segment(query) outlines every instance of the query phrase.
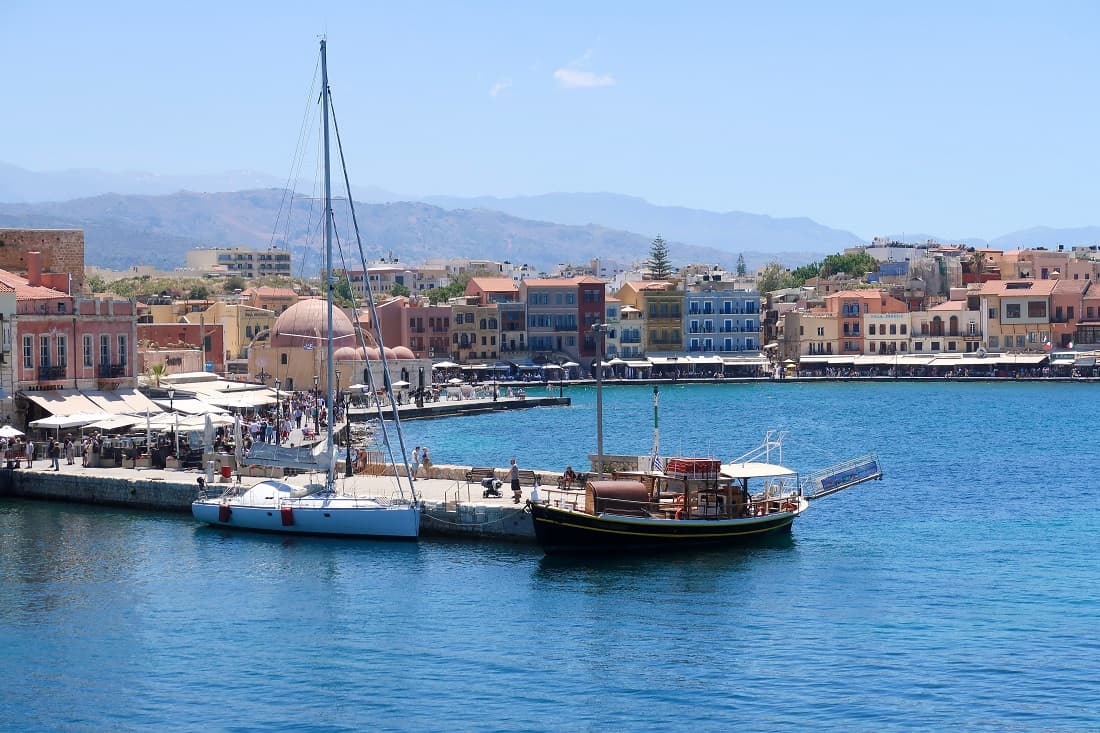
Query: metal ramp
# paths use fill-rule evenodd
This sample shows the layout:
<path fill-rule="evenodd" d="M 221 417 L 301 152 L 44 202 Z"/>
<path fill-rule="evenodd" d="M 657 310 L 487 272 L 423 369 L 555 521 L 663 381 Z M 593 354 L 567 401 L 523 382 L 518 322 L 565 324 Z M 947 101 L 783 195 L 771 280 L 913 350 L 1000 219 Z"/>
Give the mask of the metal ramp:
<path fill-rule="evenodd" d="M 881 479 L 883 473 L 876 454 L 870 453 L 859 457 L 842 462 L 801 477 L 800 486 L 803 496 L 809 500 L 815 500 L 871 480 Z"/>

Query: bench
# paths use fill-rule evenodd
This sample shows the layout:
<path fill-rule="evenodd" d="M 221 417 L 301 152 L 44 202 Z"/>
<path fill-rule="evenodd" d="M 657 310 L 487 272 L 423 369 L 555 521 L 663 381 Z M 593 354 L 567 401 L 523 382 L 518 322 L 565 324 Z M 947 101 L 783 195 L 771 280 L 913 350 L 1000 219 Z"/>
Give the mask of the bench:
<path fill-rule="evenodd" d="M 470 484 L 474 483 L 481 485 L 482 480 L 486 478 L 495 478 L 495 469 L 491 467 L 473 467 L 465 473 L 465 480 L 468 488 Z"/>
<path fill-rule="evenodd" d="M 587 483 L 589 474 L 587 473 L 575 473 L 576 477 L 571 486 L 566 488 L 564 476 L 560 477 L 557 485 L 559 489 L 572 488 L 579 488 L 583 489 Z"/>
<path fill-rule="evenodd" d="M 538 475 L 532 470 L 519 469 L 518 474 L 519 482 L 521 486 L 535 486 L 538 482 Z"/>

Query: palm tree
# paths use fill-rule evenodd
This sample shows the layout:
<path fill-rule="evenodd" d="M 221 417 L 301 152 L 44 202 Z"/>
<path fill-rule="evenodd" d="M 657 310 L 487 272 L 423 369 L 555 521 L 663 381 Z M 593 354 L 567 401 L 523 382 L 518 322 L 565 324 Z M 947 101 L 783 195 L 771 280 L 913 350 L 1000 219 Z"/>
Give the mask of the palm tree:
<path fill-rule="evenodd" d="M 154 386 L 159 387 L 161 378 L 165 375 L 166 371 L 165 365 L 161 364 L 155 364 L 150 366 L 148 372 L 149 372 L 148 376 L 153 380 Z"/>

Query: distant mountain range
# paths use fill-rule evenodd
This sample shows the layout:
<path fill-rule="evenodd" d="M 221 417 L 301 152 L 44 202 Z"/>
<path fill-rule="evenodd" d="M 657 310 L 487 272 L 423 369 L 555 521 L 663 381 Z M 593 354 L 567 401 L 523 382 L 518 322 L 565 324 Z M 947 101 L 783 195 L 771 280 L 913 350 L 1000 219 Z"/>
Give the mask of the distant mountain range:
<path fill-rule="evenodd" d="M 716 212 L 651 204 L 639 198 L 607 193 L 562 193 L 510 198 L 399 195 L 376 187 L 355 187 L 360 225 L 368 258 L 395 255 L 410 263 L 434 256 L 490 258 L 528 264 L 545 271 L 560 263 L 584 263 L 593 258 L 625 264 L 646 259 L 652 239 L 660 233 L 669 243 L 673 263 L 706 262 L 733 268 L 740 253 L 752 269 L 774 259 L 793 267 L 861 243 L 857 234 L 824 226 L 807 218 L 780 218 L 740 212 Z M 183 265 L 187 248 L 234 245 L 287 247 L 296 252 L 304 275 L 314 274 L 320 264 L 309 256 L 319 247 L 316 201 L 297 196 L 287 218 L 281 181 L 261 173 L 243 171 L 207 176 L 172 176 L 80 170 L 39 173 L 0 163 L 0 202 L 0 226 L 85 229 L 87 263 L 119 269 L 142 263 L 168 269 Z M 1054 229 L 1041 227 L 1007 234 L 989 241 L 987 245 L 1002 248 L 1100 243 L 1100 227 Z M 982 239 L 951 239 L 922 234 L 906 234 L 904 241 L 938 240 L 984 246 Z M 347 211 L 337 210 L 337 222 L 348 224 Z"/>

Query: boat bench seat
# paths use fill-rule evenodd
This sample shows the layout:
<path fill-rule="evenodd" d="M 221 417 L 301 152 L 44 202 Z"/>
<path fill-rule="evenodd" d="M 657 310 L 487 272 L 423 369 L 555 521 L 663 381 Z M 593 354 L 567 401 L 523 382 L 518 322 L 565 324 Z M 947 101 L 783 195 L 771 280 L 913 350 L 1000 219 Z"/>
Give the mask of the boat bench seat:
<path fill-rule="evenodd" d="M 538 474 L 531 470 L 520 469 L 518 472 L 519 481 L 521 486 L 535 486 L 538 482 L 539 479 Z"/>

